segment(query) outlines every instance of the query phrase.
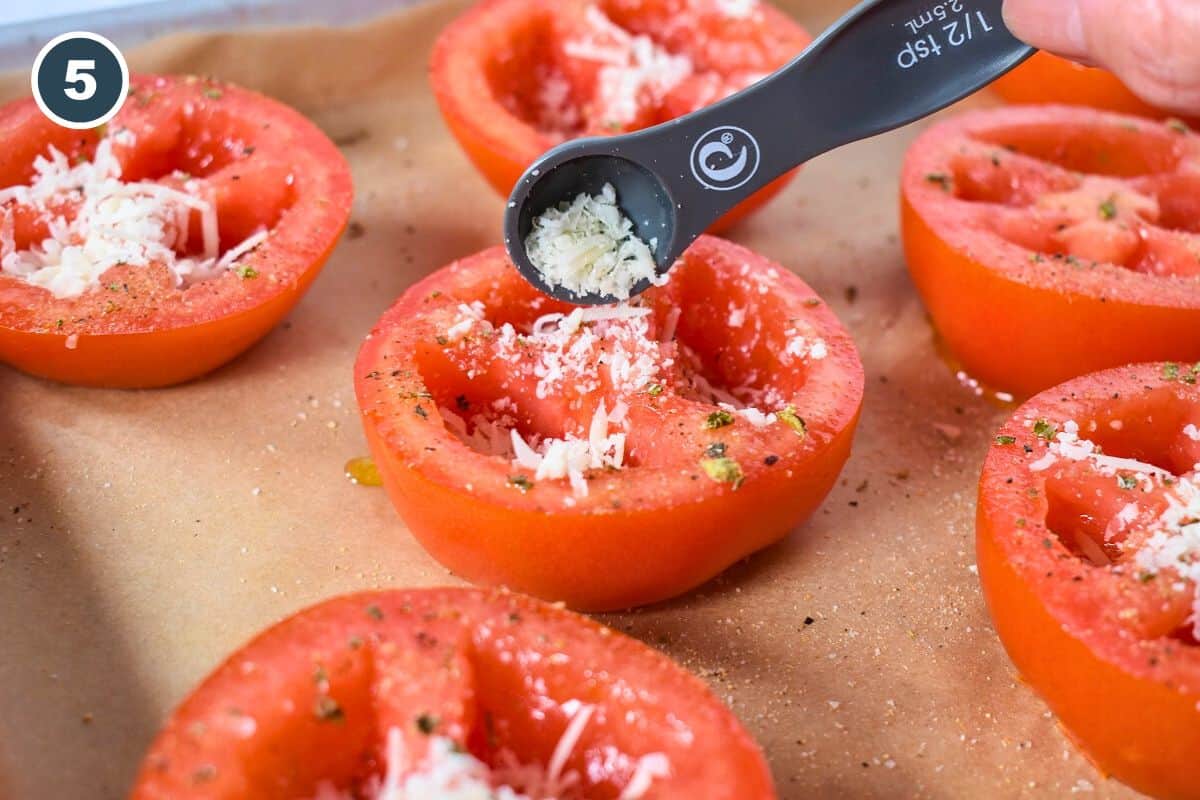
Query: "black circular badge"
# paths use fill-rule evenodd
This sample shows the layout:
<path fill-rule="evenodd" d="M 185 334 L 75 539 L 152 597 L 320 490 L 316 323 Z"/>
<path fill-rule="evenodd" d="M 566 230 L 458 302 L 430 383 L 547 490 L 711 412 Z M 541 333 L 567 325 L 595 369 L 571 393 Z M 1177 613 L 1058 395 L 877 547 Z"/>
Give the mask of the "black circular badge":
<path fill-rule="evenodd" d="M 31 85 L 35 100 L 44 114 L 59 125 L 75 129 L 93 128 L 106 122 L 119 110 L 127 95 L 129 86 L 129 73 L 124 57 L 112 42 L 98 34 L 76 31 L 57 36 L 45 45 L 35 60 L 31 76 Z"/>

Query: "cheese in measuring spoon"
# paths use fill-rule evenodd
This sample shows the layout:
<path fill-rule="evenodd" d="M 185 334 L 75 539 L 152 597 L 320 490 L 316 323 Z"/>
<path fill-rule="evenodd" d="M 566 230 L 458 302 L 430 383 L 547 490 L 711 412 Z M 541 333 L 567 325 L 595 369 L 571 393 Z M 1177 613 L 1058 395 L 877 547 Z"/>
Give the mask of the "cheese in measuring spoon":
<path fill-rule="evenodd" d="M 578 297 L 593 295 L 627 300 L 636 286 L 643 281 L 662 286 L 668 278 L 657 274 L 653 252 L 657 247 L 657 238 L 646 242 L 636 236 L 632 222 L 619 209 L 615 188 L 606 182 L 598 196 L 581 193 L 570 202 L 551 207 L 535 218 L 525 242 L 527 256 L 548 287 L 565 289 Z"/>

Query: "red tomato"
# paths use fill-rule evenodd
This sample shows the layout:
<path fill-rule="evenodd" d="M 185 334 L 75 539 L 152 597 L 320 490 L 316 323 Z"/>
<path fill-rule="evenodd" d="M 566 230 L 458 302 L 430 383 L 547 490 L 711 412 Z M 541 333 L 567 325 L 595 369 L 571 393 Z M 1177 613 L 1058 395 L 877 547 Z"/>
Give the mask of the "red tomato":
<path fill-rule="evenodd" d="M 909 270 L 941 335 L 973 376 L 995 387 L 1026 395 L 1087 371 L 1141 361 L 1200 358 L 1200 138 L 1181 128 L 1080 108 L 1038 105 L 968 113 L 931 127 L 909 148 L 902 179 L 902 229 Z"/>
<path fill-rule="evenodd" d="M 573 309 L 539 294 L 511 267 L 502 248 L 490 249 L 435 273 L 410 289 L 383 317 L 360 351 L 354 378 L 367 438 L 388 493 L 408 528 L 437 559 L 470 582 L 507 586 L 583 609 L 613 609 L 662 600 L 697 586 L 741 558 L 782 538 L 819 506 L 848 456 L 862 398 L 863 371 L 852 341 L 837 319 L 798 277 L 737 245 L 703 236 L 672 270 L 669 284 L 645 292 L 641 319 L 577 324 L 544 315 Z M 619 445 L 624 457 L 619 470 L 608 457 L 584 464 L 577 485 L 516 464 L 513 434 L 544 449 L 548 466 L 567 449 L 550 440 L 591 442 L 600 408 L 613 415 L 620 440 L 590 450 L 593 455 Z M 755 405 L 760 411 L 733 411 L 737 405 Z"/>
<path fill-rule="evenodd" d="M 636 131 L 694 111 L 743 88 L 786 64 L 806 47 L 811 38 L 798 24 L 766 3 L 730 3 L 719 0 L 482 0 L 447 27 L 435 44 L 431 69 L 432 87 L 447 124 L 474 163 L 497 190 L 507 196 L 525 169 L 546 150 L 570 138 Z M 713 232 L 725 229 L 775 195 L 795 173 L 788 173 L 734 208 L 712 227 Z"/>
<path fill-rule="evenodd" d="M 993 83 L 992 87 L 1007 101 L 1013 103 L 1054 103 L 1087 106 L 1099 109 L 1159 119 L 1172 116 L 1170 112 L 1151 106 L 1137 96 L 1113 74 L 1105 70 L 1086 66 L 1046 52 L 1037 52 L 1028 60 Z"/>
<path fill-rule="evenodd" d="M 409 771 L 388 763 L 388 734 L 399 739 L 410 765 L 421 765 L 442 736 L 498 772 L 513 759 L 544 773 L 570 722 L 581 714 L 589 715 L 560 772 L 579 781 L 567 797 L 616 799 L 630 784 L 638 759 L 655 753 L 665 757 L 670 774 L 655 778 L 642 798 L 693 797 L 762 800 L 775 797 L 767 764 L 749 734 L 701 681 L 647 646 L 567 611 L 513 594 L 462 589 L 374 591 L 341 597 L 307 609 L 265 631 L 219 666 L 174 712 L 146 755 L 130 800 L 294 800 L 316 796 L 322 786 L 356 797 L 391 767 L 403 776 Z"/>
<path fill-rule="evenodd" d="M 347 223 L 352 191 L 348 166 L 334 145 L 307 119 L 276 101 L 231 85 L 188 77 L 134 76 L 126 105 L 107 126 L 124 181 L 151 180 L 176 188 L 188 174 L 198 196 L 209 198 L 218 211 L 220 252 L 227 252 L 262 227 L 269 231 L 267 240 L 238 260 L 238 268 L 180 288 L 160 262 L 138 267 L 118 264 L 101 275 L 101 285 L 74 297 L 61 298 L 12 274 L 0 272 L 0 361 L 39 376 L 75 384 L 116 387 L 164 386 L 197 377 L 225 363 L 259 340 L 288 313 L 313 280 Z M 100 133 L 63 129 L 45 118 L 30 99 L 0 107 L 0 187 L 27 184 L 34 175 L 33 161 L 54 146 L 73 162 L 94 157 Z M 15 238 L 4 252 L 29 247 L 48 235 L 46 220 L 14 200 L 0 208 L 0 216 L 13 215 Z M 198 214 L 190 219 L 187 255 L 193 255 L 202 238 Z M 132 145 L 114 135 L 122 130 L 133 134 Z"/>
<path fill-rule="evenodd" d="M 1103 771 L 1154 797 L 1197 798 L 1196 759 L 1200 749 L 1200 652 L 1195 635 L 1200 606 L 1193 577 L 1200 568 L 1200 395 L 1200 365 L 1154 364 L 1114 369 L 1078 378 L 1032 398 L 1002 427 L 982 470 L 977 521 L 979 573 L 997 631 L 1021 674 L 1052 708 L 1075 740 Z"/>

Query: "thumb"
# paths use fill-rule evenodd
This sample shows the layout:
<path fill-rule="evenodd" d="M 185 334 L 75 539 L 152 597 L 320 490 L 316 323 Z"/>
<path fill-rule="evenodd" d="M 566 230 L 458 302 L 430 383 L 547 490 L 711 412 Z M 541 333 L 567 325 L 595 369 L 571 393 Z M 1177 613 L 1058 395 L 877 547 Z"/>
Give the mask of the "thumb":
<path fill-rule="evenodd" d="M 1004 15 L 1006 23 L 1015 35 L 1031 44 L 1069 58 L 1104 67 L 1115 73 L 1133 91 L 1151 104 L 1189 114 L 1200 114 L 1200 5 L 1196 0 L 1004 0 Z"/>

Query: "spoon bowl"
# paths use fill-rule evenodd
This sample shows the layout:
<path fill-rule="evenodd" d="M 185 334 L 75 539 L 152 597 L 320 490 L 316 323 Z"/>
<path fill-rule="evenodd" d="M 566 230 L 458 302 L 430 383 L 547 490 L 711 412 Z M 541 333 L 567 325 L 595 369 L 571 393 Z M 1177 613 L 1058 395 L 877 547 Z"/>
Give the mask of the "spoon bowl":
<path fill-rule="evenodd" d="M 550 151 L 523 175 L 513 192 L 505 214 L 505 239 L 511 258 L 523 276 L 544 293 L 576 305 L 594 305 L 612 303 L 613 297 L 594 294 L 579 295 L 565 288 L 547 285 L 541 273 L 528 258 L 525 242 L 533 227 L 533 221 L 549 208 L 571 202 L 578 194 L 599 195 L 607 183 L 614 187 L 621 212 L 633 223 L 634 234 L 651 246 L 658 274 L 664 274 L 674 262 L 670 247 L 676 228 L 676 204 L 666 184 L 643 164 L 614 153 L 612 141 L 604 139 L 584 139 L 562 145 Z M 631 293 L 639 294 L 651 285 L 647 279 L 635 286 Z"/>

